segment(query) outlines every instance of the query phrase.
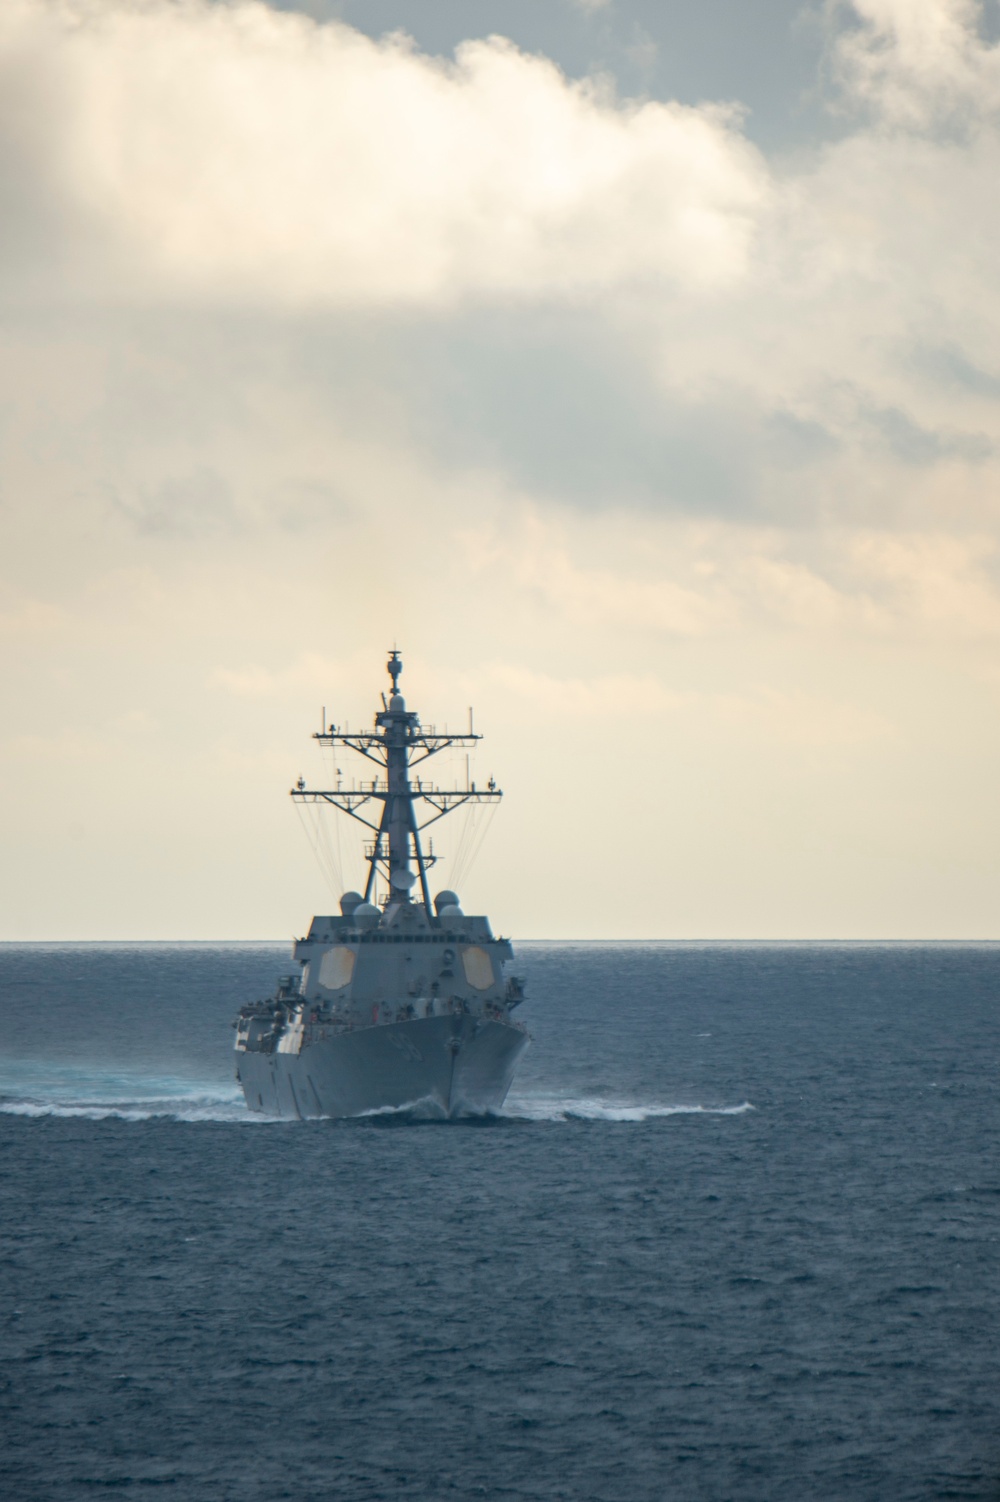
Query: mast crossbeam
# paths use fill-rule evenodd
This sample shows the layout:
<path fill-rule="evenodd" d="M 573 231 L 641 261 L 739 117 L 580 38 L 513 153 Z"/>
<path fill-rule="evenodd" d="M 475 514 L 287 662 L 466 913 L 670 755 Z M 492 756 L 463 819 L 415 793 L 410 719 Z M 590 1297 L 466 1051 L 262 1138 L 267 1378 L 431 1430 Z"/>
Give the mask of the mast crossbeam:
<path fill-rule="evenodd" d="M 373 798 L 384 800 L 386 795 L 369 793 L 355 798 L 350 795 L 340 795 L 335 793 L 303 791 L 294 788 L 289 794 L 296 803 L 325 803 L 348 815 L 374 832 L 378 832 L 380 825 L 358 814 L 357 809 Z"/>
<path fill-rule="evenodd" d="M 467 791 L 456 790 L 444 793 L 425 793 L 421 795 L 424 801 L 438 810 L 434 815 L 423 820 L 418 826 L 421 831 L 445 816 L 456 808 L 466 804 L 499 803 L 503 795 L 499 790 L 491 792 Z"/>
<path fill-rule="evenodd" d="M 471 746 L 483 738 L 480 734 L 440 734 L 419 732 L 407 734 L 406 745 L 409 755 L 409 764 L 412 768 L 451 746 Z M 312 739 L 332 749 L 341 746 L 359 753 L 383 766 L 387 765 L 384 739 L 380 734 L 369 732 L 362 733 L 318 732 L 313 734 Z M 414 755 L 417 750 L 423 754 Z"/>

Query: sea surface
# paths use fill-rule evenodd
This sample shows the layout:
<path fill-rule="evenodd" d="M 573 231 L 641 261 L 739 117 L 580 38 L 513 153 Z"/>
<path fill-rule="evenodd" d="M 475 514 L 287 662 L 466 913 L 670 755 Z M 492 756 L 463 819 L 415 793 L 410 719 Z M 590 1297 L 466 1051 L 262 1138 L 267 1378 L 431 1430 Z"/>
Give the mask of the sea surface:
<path fill-rule="evenodd" d="M 233 1080 L 231 1023 L 240 1002 L 267 994 L 289 966 L 286 946 L 0 946 L 0 1497 L 6 1502 L 184 1498 L 184 1502 L 366 1502 L 382 1499 L 601 1502 L 894 1502 L 1000 1498 L 1000 947 L 606 945 L 522 945 L 532 1043 L 502 1118 L 441 1124 L 395 1114 L 348 1122 L 274 1123 L 247 1114 Z"/>

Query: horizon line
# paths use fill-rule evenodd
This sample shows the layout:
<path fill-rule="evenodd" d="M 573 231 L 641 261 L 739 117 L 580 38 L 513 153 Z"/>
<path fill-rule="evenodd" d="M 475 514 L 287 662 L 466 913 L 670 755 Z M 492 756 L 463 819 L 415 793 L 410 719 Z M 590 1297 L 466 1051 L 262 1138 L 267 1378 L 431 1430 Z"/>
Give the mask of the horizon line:
<path fill-rule="evenodd" d="M 1000 946 L 1000 937 L 935 938 L 931 937 L 714 937 L 690 937 L 559 937 L 525 938 L 514 941 L 518 947 L 526 945 L 632 945 L 655 944 L 674 946 L 760 946 L 859 947 L 866 946 L 925 947 Z M 295 943 L 293 936 L 289 938 L 255 938 L 0 938 L 0 947 L 24 946 L 127 947 L 278 947 Z"/>

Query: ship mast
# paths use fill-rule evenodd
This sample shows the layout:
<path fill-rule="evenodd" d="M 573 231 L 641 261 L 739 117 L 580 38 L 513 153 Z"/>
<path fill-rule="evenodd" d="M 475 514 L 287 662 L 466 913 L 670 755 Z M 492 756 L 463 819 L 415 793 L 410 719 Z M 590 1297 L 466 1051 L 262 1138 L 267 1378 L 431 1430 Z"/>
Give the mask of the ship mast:
<path fill-rule="evenodd" d="M 290 795 L 298 803 L 325 803 L 345 813 L 371 830 L 375 838 L 367 854 L 369 869 L 364 898 L 371 901 L 378 870 L 388 877 L 390 902 L 412 903 L 412 889 L 418 882 L 428 918 L 432 911 L 426 873 L 436 858 L 423 852 L 420 832 L 463 804 L 496 804 L 503 795 L 491 778 L 485 790 L 477 790 L 474 781 L 465 789 L 442 789 L 417 778 L 415 788 L 410 779 L 411 770 L 449 746 L 472 745 L 483 738 L 471 729 L 463 734 L 422 729 L 417 713 L 408 710 L 398 685 L 403 666 L 398 649 L 391 650 L 387 669 L 392 681 L 392 695 L 375 716 L 373 731 L 350 733 L 331 724 L 312 738 L 331 748 L 343 746 L 375 762 L 384 773 L 355 789 L 309 790 L 301 779 Z M 376 823 L 374 804 L 383 805 Z"/>

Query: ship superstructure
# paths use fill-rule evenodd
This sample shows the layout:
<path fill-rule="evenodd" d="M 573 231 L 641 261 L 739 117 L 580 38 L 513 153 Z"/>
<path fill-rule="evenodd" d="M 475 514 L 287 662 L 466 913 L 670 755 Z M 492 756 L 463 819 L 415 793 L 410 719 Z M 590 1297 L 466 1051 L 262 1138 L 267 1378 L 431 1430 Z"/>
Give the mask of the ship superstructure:
<path fill-rule="evenodd" d="M 504 969 L 514 956 L 509 940 L 494 937 L 487 917 L 465 915 L 455 892 L 443 889 L 431 900 L 428 875 L 437 858 L 423 847 L 422 831 L 462 805 L 498 803 L 502 795 L 491 777 L 486 787 L 440 788 L 416 769 L 447 748 L 474 745 L 481 737 L 472 730 L 456 734 L 423 727 L 399 691 L 402 659 L 394 648 L 387 664 L 393 687 L 370 731 L 351 732 L 332 723 L 313 737 L 325 747 L 349 749 L 373 763 L 373 775 L 346 788 L 339 775 L 334 790 L 313 791 L 300 778 L 290 795 L 299 804 L 326 804 L 365 826 L 369 835 L 365 892 L 344 892 L 337 915 L 314 918 L 307 936 L 295 941 L 293 953 L 302 970 L 280 982 L 273 998 L 244 1006 L 236 1023 L 236 1072 L 251 1110 L 287 1117 L 349 1116 L 413 1106 L 446 1116 L 496 1112 L 508 1093 L 516 1064 L 529 1041 L 526 1029 L 510 1015 L 524 998 L 523 981 Z"/>

